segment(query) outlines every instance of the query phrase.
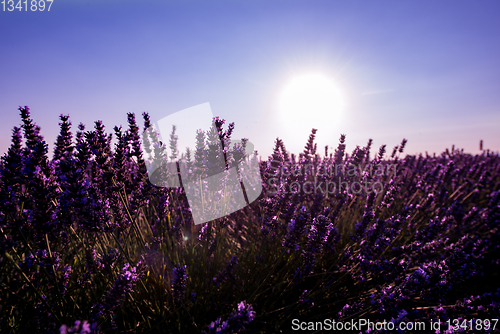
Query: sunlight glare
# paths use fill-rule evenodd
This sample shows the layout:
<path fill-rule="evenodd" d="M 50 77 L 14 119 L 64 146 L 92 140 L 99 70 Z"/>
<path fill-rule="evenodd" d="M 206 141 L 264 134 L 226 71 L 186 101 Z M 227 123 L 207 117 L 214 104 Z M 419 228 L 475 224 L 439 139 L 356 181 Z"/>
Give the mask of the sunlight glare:
<path fill-rule="evenodd" d="M 280 107 L 281 117 L 284 122 L 296 125 L 298 123 L 313 123 L 318 125 L 326 123 L 336 123 L 341 112 L 343 103 L 340 89 L 335 82 L 326 76 L 319 73 L 308 73 L 294 77 L 285 87 L 280 98 Z"/>

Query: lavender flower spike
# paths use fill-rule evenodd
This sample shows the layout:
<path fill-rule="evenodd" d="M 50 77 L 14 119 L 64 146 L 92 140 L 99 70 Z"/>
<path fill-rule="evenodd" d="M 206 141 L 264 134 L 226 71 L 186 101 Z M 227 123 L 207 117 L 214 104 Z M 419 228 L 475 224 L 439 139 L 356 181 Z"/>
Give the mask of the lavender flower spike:
<path fill-rule="evenodd" d="M 183 266 L 177 266 L 173 268 L 173 274 L 174 274 L 172 286 L 172 295 L 173 293 L 174 300 L 178 301 L 182 299 L 184 295 L 186 289 L 187 273 L 186 268 L 188 267 L 185 265 Z"/>

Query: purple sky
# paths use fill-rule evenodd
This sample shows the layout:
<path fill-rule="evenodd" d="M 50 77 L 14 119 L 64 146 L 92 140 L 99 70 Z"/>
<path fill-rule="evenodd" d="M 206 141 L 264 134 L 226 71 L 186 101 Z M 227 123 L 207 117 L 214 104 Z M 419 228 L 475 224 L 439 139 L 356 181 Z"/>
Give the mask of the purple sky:
<path fill-rule="evenodd" d="M 471 153 L 479 152 L 479 140 L 483 138 L 485 148 L 500 151 L 500 1 L 422 1 L 351 1 L 237 0 L 116 1 L 54 0 L 50 12 L 4 11 L 0 3 L 0 152 L 7 152 L 12 127 L 21 123 L 17 107 L 27 105 L 52 150 L 58 131 L 58 114 L 70 114 L 74 130 L 81 121 L 91 129 L 95 120 L 102 120 L 110 132 L 114 125 L 126 125 L 126 112 L 142 113 L 147 110 L 154 121 L 181 110 L 206 102 L 210 103 L 213 114 L 235 123 L 234 138 L 249 138 L 262 157 L 270 154 L 277 136 L 282 138 L 290 151 L 298 153 L 303 150 L 312 125 L 318 128 L 318 146 L 322 153 L 324 145 L 337 146 L 340 133 L 346 133 L 348 150 L 364 145 L 370 137 L 374 140 L 374 152 L 381 144 L 387 144 L 389 153 L 404 137 L 408 139 L 406 153 L 441 152 L 453 144 Z M 346 102 L 340 123 L 328 126 L 321 122 L 311 124 L 306 113 L 303 123 L 293 128 L 279 117 L 277 102 L 284 85 L 295 76 L 310 71 L 323 73 L 339 85 Z"/>

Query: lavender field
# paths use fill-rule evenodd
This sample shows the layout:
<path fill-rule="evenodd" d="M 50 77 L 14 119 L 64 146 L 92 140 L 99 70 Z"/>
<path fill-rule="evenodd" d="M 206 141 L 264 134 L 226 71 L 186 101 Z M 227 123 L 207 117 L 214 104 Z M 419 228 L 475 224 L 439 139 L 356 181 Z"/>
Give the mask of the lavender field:
<path fill-rule="evenodd" d="M 107 128 L 99 121 L 87 128 L 81 123 L 75 130 L 68 116 L 60 115 L 60 132 L 52 155 L 28 107 L 19 107 L 22 125 L 13 129 L 11 146 L 0 161 L 0 333 L 285 333 L 298 332 L 321 333 L 330 331 L 360 333 L 499 333 L 500 303 L 500 157 L 496 154 L 469 155 L 454 147 L 438 156 L 404 155 L 405 139 L 395 148 L 372 148 L 372 141 L 346 153 L 346 136 L 341 134 L 338 146 L 317 148 L 314 128 L 302 152 L 288 152 L 283 141 L 276 139 L 272 156 L 259 162 L 262 184 L 262 195 L 239 211 L 204 224 L 196 225 L 183 188 L 158 188 L 149 182 L 147 170 L 152 161 L 176 159 L 176 136 L 163 146 L 158 145 L 155 132 L 143 132 L 152 125 L 146 112 L 139 123 L 134 114 L 123 115 L 128 127 Z M 217 148 L 217 142 L 228 143 L 239 126 L 216 118 L 210 133 L 198 133 L 197 146 L 185 157 L 192 179 L 207 177 L 207 166 L 223 160 L 222 170 L 257 158 L 256 154 L 245 156 L 243 146 Z"/>

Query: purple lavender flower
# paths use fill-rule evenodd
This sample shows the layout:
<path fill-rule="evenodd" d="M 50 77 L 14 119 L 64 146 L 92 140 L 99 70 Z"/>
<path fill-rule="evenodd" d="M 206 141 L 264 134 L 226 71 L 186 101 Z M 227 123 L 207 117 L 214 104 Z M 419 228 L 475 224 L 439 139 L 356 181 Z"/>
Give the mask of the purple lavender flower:
<path fill-rule="evenodd" d="M 171 289 L 173 297 L 175 301 L 179 301 L 183 299 L 185 294 L 187 278 L 187 269 L 186 271 L 187 266 L 186 265 L 182 266 L 179 265 L 173 268 L 173 276 Z"/>
<path fill-rule="evenodd" d="M 299 243 L 307 224 L 308 224 L 310 219 L 310 215 L 306 207 L 307 206 L 302 206 L 300 210 L 295 214 L 293 219 L 288 223 L 289 232 L 283 241 L 282 246 L 289 249 L 293 249 L 297 251 L 299 248 Z"/>
<path fill-rule="evenodd" d="M 252 305 L 246 303 L 246 301 L 241 301 L 238 305 L 236 310 L 232 312 L 226 321 L 223 321 L 219 318 L 208 326 L 208 331 L 204 331 L 205 334 L 218 333 L 238 333 L 245 328 L 246 324 L 247 325 L 255 319 L 255 313 L 253 309 Z"/>
<path fill-rule="evenodd" d="M 309 228 L 309 232 L 307 235 L 307 240 L 306 247 L 303 251 L 302 254 L 304 261 L 304 266 L 299 277 L 310 274 L 316 262 L 316 258 L 317 254 L 322 252 L 323 248 L 328 240 L 331 233 L 333 229 L 333 226 L 328 218 L 320 214 L 317 218 L 314 218 Z"/>
<path fill-rule="evenodd" d="M 134 287 L 142 276 L 142 274 L 137 273 L 137 268 L 141 266 L 140 262 L 136 267 L 131 267 L 130 264 L 126 263 L 109 291 L 104 296 L 101 302 L 93 305 L 91 313 L 92 315 L 92 320 L 95 321 L 100 318 L 105 317 L 112 313 L 115 308 L 119 306 L 121 302 L 125 299 L 126 295 L 132 292 Z"/>
<path fill-rule="evenodd" d="M 18 210 L 18 203 L 21 197 L 22 183 L 23 155 L 21 143 L 22 143 L 21 130 L 19 127 L 14 127 L 12 137 L 12 144 L 7 153 L 1 158 L 2 166 L 0 169 L 0 228 L 4 227 L 7 223 L 7 217 L 11 217 L 15 216 Z M 0 246 L 0 250 L 4 249 L 4 251 L 11 247 L 7 246 L 11 244 L 12 237 L 10 234 L 4 246 Z"/>
<path fill-rule="evenodd" d="M 127 118 L 129 127 L 128 134 L 128 138 L 132 149 L 128 152 L 130 157 L 135 157 L 137 163 L 138 169 L 134 175 L 137 179 L 133 179 L 138 188 L 140 184 L 145 181 L 146 171 L 146 167 L 141 147 L 141 140 L 138 126 L 137 126 L 134 113 L 128 113 Z M 151 124 L 144 128 L 147 129 Z"/>
<path fill-rule="evenodd" d="M 85 319 L 83 322 L 79 320 L 76 320 L 73 326 L 69 328 L 68 327 L 67 325 L 62 325 L 60 328 L 60 334 L 95 334 L 99 333 L 99 329 L 96 322 L 89 324 Z"/>
<path fill-rule="evenodd" d="M 206 241 L 207 239 L 208 228 L 208 224 L 204 224 L 200 230 L 199 232 L 198 239 L 200 241 Z"/>
<path fill-rule="evenodd" d="M 53 160 L 58 160 L 64 157 L 66 159 L 72 153 L 74 148 L 72 144 L 72 134 L 70 130 L 71 128 L 71 123 L 69 120 L 69 115 L 62 115 L 61 113 L 60 118 L 61 122 L 59 124 L 61 129 L 60 133 L 57 138 L 55 145 Z"/>
<path fill-rule="evenodd" d="M 299 300 L 300 302 L 305 304 L 309 306 L 314 306 L 314 302 L 312 298 L 310 297 L 310 293 L 308 293 L 308 290 L 304 290 L 299 298 Z"/>
<path fill-rule="evenodd" d="M 213 278 L 213 282 L 216 286 L 220 286 L 220 284 L 230 278 L 235 279 L 234 275 L 232 273 L 234 269 L 238 262 L 238 260 L 237 256 L 233 256 L 230 260 L 225 269 L 219 272 L 217 276 Z"/>

